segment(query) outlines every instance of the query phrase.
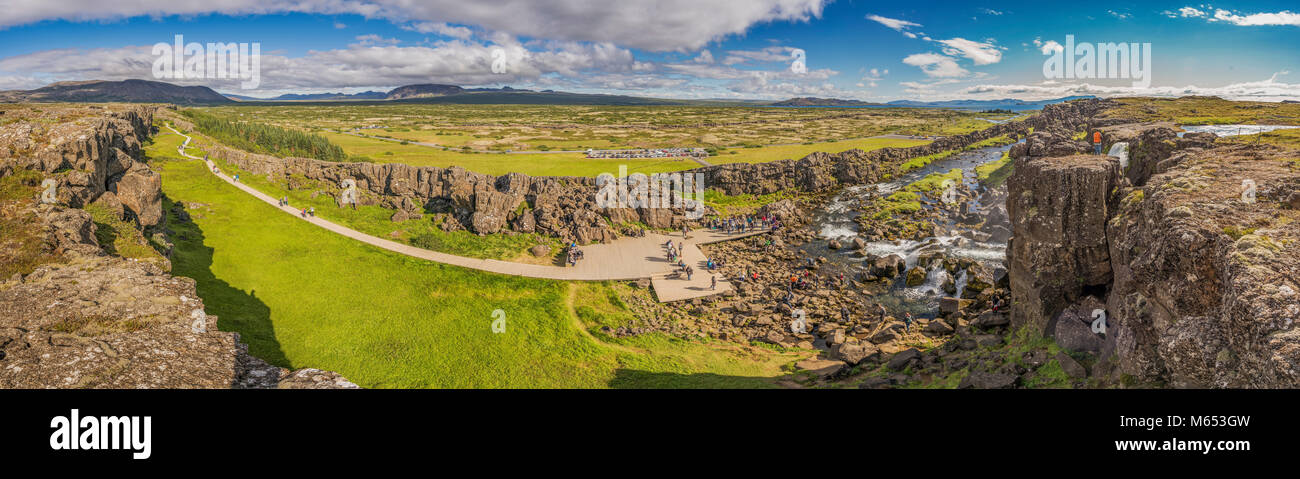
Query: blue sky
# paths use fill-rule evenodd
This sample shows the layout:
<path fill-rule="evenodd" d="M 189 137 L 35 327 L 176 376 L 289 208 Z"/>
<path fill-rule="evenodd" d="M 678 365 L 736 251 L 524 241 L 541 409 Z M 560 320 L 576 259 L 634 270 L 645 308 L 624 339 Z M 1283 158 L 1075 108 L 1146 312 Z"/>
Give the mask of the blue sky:
<path fill-rule="evenodd" d="M 84 1 L 6 0 L 0 15 L 0 89 L 27 89 L 62 80 L 153 78 L 151 46 L 183 34 L 186 42 L 258 42 L 262 53 L 257 89 L 243 89 L 244 81 L 208 78 L 164 79 L 178 84 L 211 86 L 223 92 L 257 96 L 294 92 L 385 90 L 410 83 L 443 83 L 688 98 L 782 98 L 808 96 L 867 99 L 1044 98 L 1078 94 L 1115 95 L 1162 95 L 1205 94 L 1274 101 L 1300 96 L 1300 16 L 1293 2 L 1236 2 L 1205 4 L 1181 2 L 1086 2 L 1086 8 L 1054 2 L 871 2 L 848 0 L 473 0 L 227 0 L 137 0 L 125 5 Z M 1045 78 L 1042 67 L 1048 56 L 1070 34 L 1081 43 L 1150 43 L 1149 86 L 1132 78 Z M 806 71 L 791 70 L 795 49 L 804 51 Z M 493 71 L 494 51 L 502 55 L 503 67 Z"/>

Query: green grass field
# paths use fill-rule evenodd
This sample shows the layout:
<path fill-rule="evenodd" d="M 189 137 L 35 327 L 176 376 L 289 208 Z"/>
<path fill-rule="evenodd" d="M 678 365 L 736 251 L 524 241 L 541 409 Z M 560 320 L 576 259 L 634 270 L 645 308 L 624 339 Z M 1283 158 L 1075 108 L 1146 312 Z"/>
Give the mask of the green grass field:
<path fill-rule="evenodd" d="M 594 177 L 603 173 L 618 174 L 618 165 L 628 165 L 628 171 L 649 174 L 685 170 L 700 167 L 699 163 L 689 159 L 586 159 L 582 153 L 500 154 L 494 153 L 467 153 L 411 144 L 406 144 L 345 134 L 325 132 L 324 136 L 350 154 L 368 157 L 376 162 L 441 167 L 459 166 L 468 170 L 497 176 L 515 172 L 536 176 L 577 176 Z"/>
<path fill-rule="evenodd" d="M 545 153 L 523 154 L 468 153 L 412 144 L 407 144 L 346 134 L 326 132 L 321 134 L 351 155 L 364 156 L 378 162 L 440 167 L 459 166 L 471 171 L 494 175 L 516 172 L 537 176 L 597 176 L 602 173 L 617 174 L 619 165 L 627 165 L 627 171 L 649 174 L 686 170 L 701 167 L 699 163 L 689 159 L 588 159 L 581 153 Z M 728 149 L 704 160 L 712 164 L 743 163 L 757 163 L 800 158 L 817 151 L 835 153 L 855 148 L 868 151 L 888 147 L 908 147 L 926 144 L 928 140 L 867 138 L 861 139 L 809 144 L 768 146 L 749 148 Z"/>
<path fill-rule="evenodd" d="M 755 148 L 729 149 L 707 159 L 711 164 L 742 163 L 759 163 L 789 159 L 798 159 L 815 152 L 837 153 L 853 149 L 868 151 L 889 147 L 896 148 L 903 148 L 928 144 L 930 140 L 921 140 L 882 138 L 865 138 L 859 139 L 808 144 L 766 146 Z"/>
<path fill-rule="evenodd" d="M 336 371 L 363 387 L 545 387 L 769 387 L 799 355 L 748 346 L 690 341 L 654 334 L 622 339 L 597 338 L 586 329 L 631 313 L 609 292 L 618 285 L 591 283 L 576 284 L 489 274 L 413 259 L 344 238 L 285 214 L 212 176 L 200 161 L 178 159 L 174 151 L 180 137 L 162 134 L 147 150 L 152 166 L 161 172 L 168 211 L 174 201 L 184 202 L 193 221 L 187 224 L 170 217 L 174 243 L 173 274 L 194 278 L 208 313 L 219 316 L 219 329 L 239 332 L 253 354 L 285 368 L 312 367 Z M 492 333 L 493 311 L 505 312 L 506 332 Z"/>

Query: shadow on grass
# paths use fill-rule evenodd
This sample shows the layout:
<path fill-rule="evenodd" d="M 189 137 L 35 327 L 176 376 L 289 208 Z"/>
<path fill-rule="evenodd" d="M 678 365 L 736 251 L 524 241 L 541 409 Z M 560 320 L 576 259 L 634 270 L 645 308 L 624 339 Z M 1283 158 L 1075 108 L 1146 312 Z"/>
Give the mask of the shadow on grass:
<path fill-rule="evenodd" d="M 620 389 L 770 389 L 780 387 L 770 378 L 720 375 L 711 373 L 689 373 L 652 372 L 626 369 L 618 369 L 608 384 L 611 388 Z"/>
<path fill-rule="evenodd" d="M 205 245 L 205 237 L 201 228 L 193 221 L 182 222 L 172 209 L 173 202 L 164 196 L 164 206 L 169 215 L 168 226 L 176 233 L 173 237 L 174 249 L 172 259 L 174 275 L 195 279 L 197 292 L 203 302 L 207 313 L 218 317 L 218 330 L 238 332 L 242 342 L 248 344 L 250 354 L 277 366 L 293 368 L 276 340 L 269 307 L 256 296 L 256 290 L 245 293 L 217 277 L 212 271 L 214 249 Z"/>

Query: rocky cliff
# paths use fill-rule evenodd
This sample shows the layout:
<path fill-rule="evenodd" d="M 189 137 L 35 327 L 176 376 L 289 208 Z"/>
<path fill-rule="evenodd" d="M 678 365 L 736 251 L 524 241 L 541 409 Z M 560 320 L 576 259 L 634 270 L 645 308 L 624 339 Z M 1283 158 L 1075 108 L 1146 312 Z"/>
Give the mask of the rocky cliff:
<path fill-rule="evenodd" d="M 362 204 L 379 204 L 406 212 L 398 218 L 427 213 L 446 216 L 443 229 L 464 229 L 485 235 L 505 231 L 540 233 L 582 243 L 611 240 L 621 233 L 619 225 L 639 223 L 658 229 L 675 229 L 689 221 L 681 208 L 598 208 L 596 203 L 597 179 L 568 177 L 536 177 L 515 173 L 498 177 L 466 171 L 461 168 L 415 167 L 401 164 L 339 163 L 300 158 L 277 158 L 206 143 L 201 146 L 215 158 L 293 188 L 309 188 L 338 197 L 340 182 L 347 177 L 356 180 Z M 729 194 L 765 194 L 783 191 L 827 192 L 848 185 L 876 182 L 907 159 L 963 148 L 981 141 L 1006 135 L 1023 136 L 1033 128 L 1076 129 L 1108 104 L 1101 100 L 1085 100 L 1049 106 L 1040 114 L 1023 121 L 1000 124 L 978 132 L 943 138 L 926 145 L 908 148 L 887 148 L 866 152 L 857 149 L 833 154 L 817 152 L 803 158 L 754 164 L 739 163 L 709 166 L 680 173 L 702 175 L 705 187 Z"/>
<path fill-rule="evenodd" d="M 1295 326 L 1300 310 L 1300 204 L 1300 152 L 1267 145 L 1216 145 L 1213 135 L 1189 134 L 1180 139 L 1169 123 L 1132 124 L 1110 119 L 1090 125 L 1104 132 L 1105 146 L 1126 141 L 1130 152 L 1126 165 L 1119 158 L 1078 154 L 1085 146 L 1069 140 L 1070 130 L 1038 131 L 1025 145 L 1014 150 L 1015 172 L 1009 181 L 1008 210 L 1012 217 L 1014 238 L 1008 248 L 1013 305 L 1012 324 L 1052 336 L 1061 347 L 1094 357 L 1091 375 L 1101 381 L 1135 381 L 1183 387 L 1300 387 L 1300 333 Z M 1245 179 L 1259 186 L 1253 201 L 1242 200 Z M 1105 315 L 1104 332 L 1094 327 L 1100 315 Z"/>
<path fill-rule="evenodd" d="M 144 228 L 158 226 L 164 219 L 161 203 L 161 177 L 140 160 L 141 146 L 152 134 L 152 120 L 157 107 L 128 105 L 100 106 L 43 106 L 39 108 L 24 108 L 9 110 L 5 116 L 12 121 L 0 130 L 0 175 L 24 169 L 39 171 L 56 181 L 58 202 L 76 208 L 101 200 L 121 206 L 128 217 Z"/>
<path fill-rule="evenodd" d="M 46 107 L 6 108 L 5 117 L 18 119 L 0 130 L 0 171 L 0 219 L 6 227 L 0 246 L 0 264 L 0 270 L 16 272 L 0 280 L 0 388 L 178 388 L 357 387 L 336 374 L 317 370 L 288 371 L 249 356 L 237 333 L 218 331 L 216 317 L 207 315 L 192 279 L 172 276 L 157 264 L 110 255 L 99 244 L 92 215 L 79 207 L 109 199 L 118 202 L 119 210 L 144 230 L 162 224 L 160 177 L 142 162 L 140 143 L 150 135 L 152 107 Z M 40 178 L 55 178 L 59 186 L 56 204 L 39 204 Z"/>

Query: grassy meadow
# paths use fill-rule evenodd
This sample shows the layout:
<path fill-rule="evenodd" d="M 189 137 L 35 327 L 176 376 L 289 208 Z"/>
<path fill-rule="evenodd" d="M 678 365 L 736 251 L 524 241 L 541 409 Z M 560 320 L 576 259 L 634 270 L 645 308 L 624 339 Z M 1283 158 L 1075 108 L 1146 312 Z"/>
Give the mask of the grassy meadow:
<path fill-rule="evenodd" d="M 337 371 L 363 387 L 398 388 L 446 387 L 450 388 L 525 387 L 559 388 L 648 387 L 770 387 L 801 354 L 777 352 L 760 347 L 678 339 L 656 334 L 620 339 L 601 336 L 598 327 L 632 318 L 613 290 L 620 285 L 601 283 L 571 283 L 513 277 L 468 270 L 406 257 L 344 238 L 285 214 L 212 176 L 200 161 L 177 158 L 178 135 L 162 133 L 147 150 L 152 166 L 162 173 L 166 207 L 182 201 L 193 222 L 169 218 L 174 240 L 173 273 L 195 279 L 208 313 L 219 316 L 219 329 L 239 332 L 253 354 L 283 367 L 312 367 Z M 492 333 L 493 311 L 505 312 L 506 331 Z"/>
<path fill-rule="evenodd" d="M 889 134 L 939 136 L 967 133 L 990 126 L 988 119 L 1009 119 L 1007 114 L 930 109 L 868 108 L 791 108 L 664 106 L 437 105 L 429 104 L 349 105 L 309 104 L 305 105 L 244 105 L 194 109 L 236 122 L 254 122 L 319 134 L 342 148 L 348 156 L 363 157 L 376 162 L 442 167 L 456 166 L 492 175 L 516 172 L 537 176 L 596 176 L 602 173 L 617 173 L 619 165 L 627 165 L 628 171 L 648 174 L 686 170 L 702 166 L 690 159 L 587 159 L 581 151 L 589 148 L 602 149 L 697 147 L 710 150 L 709 164 L 756 163 L 799 158 L 818 151 L 834 153 L 856 148 L 864 150 L 925 144 L 926 140 L 872 138 Z M 419 145 L 411 142 L 432 143 L 446 148 Z M 376 138 L 360 137 L 351 131 Z"/>

